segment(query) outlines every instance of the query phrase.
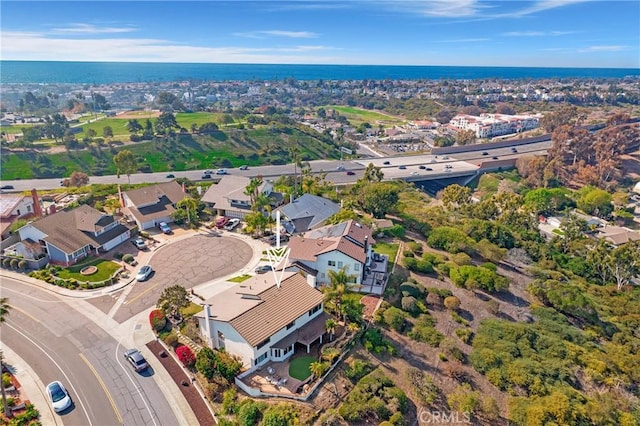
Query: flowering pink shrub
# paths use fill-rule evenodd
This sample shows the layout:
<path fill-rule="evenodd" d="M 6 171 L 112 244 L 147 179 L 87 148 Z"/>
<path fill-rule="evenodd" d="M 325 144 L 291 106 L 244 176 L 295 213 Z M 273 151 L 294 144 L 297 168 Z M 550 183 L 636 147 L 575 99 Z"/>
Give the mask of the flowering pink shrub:
<path fill-rule="evenodd" d="M 151 311 L 149 315 L 149 319 L 151 327 L 157 332 L 163 330 L 166 325 L 166 317 L 164 313 L 160 310 L 156 309 Z"/>
<path fill-rule="evenodd" d="M 191 349 L 187 345 L 183 345 L 176 348 L 176 354 L 178 358 L 184 365 L 188 367 L 192 366 L 195 362 L 195 356 Z"/>

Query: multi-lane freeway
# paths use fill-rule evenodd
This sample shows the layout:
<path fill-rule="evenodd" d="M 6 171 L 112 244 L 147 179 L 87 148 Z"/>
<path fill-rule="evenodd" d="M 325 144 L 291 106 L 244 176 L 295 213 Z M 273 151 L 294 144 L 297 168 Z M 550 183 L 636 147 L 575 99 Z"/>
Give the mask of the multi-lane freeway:
<path fill-rule="evenodd" d="M 346 161 L 334 160 L 318 160 L 309 162 L 313 173 L 328 172 L 327 180 L 337 184 L 345 184 L 354 182 L 362 176 L 362 172 L 368 163 L 372 163 L 376 166 L 381 167 L 387 179 L 393 179 L 412 178 L 412 172 L 428 173 L 420 170 L 417 166 L 424 165 L 434 169 L 428 174 L 433 177 L 446 176 L 443 165 L 450 164 L 459 170 L 464 167 L 477 167 L 477 163 L 497 157 L 501 159 L 515 158 L 523 156 L 544 154 L 553 143 L 549 140 L 517 146 L 517 153 L 512 152 L 511 147 L 493 148 L 486 149 L 487 154 L 483 156 L 483 151 L 476 150 L 448 155 L 446 159 L 440 156 L 436 160 L 436 164 L 431 162 L 435 156 L 425 154 L 370 158 Z M 293 164 L 251 167 L 247 170 L 226 169 L 229 174 L 252 177 L 261 176 L 266 179 L 274 179 L 283 175 L 292 175 L 296 172 Z M 134 174 L 129 177 L 131 183 L 145 183 L 164 182 L 173 179 L 170 175 L 180 178 L 187 178 L 194 181 L 202 180 L 203 170 L 192 170 L 171 172 Z M 25 191 L 34 188 L 41 190 L 59 188 L 61 179 L 38 179 L 3 181 L 2 184 L 13 186 L 13 191 Z M 129 181 L 126 176 L 107 175 L 109 176 L 92 176 L 89 182 L 106 184 L 111 183 L 125 183 Z M 213 181 L 222 176 L 213 174 Z M 353 170 L 353 175 L 346 173 Z M 406 169 L 398 169 L 404 165 Z"/>

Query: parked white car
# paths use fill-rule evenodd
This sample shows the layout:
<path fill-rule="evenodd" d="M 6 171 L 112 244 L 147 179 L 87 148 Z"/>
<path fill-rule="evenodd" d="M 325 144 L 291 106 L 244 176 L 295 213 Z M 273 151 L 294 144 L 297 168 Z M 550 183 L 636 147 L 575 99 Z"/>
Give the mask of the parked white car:
<path fill-rule="evenodd" d="M 240 219 L 236 218 L 231 218 L 224 227 L 224 229 L 230 231 L 236 228 L 240 223 Z"/>

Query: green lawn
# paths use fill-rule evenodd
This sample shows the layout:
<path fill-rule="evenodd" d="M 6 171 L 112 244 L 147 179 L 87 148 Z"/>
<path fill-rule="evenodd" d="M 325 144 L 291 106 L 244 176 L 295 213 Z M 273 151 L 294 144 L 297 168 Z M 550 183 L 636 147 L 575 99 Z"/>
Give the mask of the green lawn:
<path fill-rule="evenodd" d="M 308 378 L 311 374 L 310 368 L 310 364 L 318 360 L 314 357 L 310 356 L 302 356 L 292 360 L 289 367 L 289 376 L 290 376 L 299 380 L 304 380 Z"/>
<path fill-rule="evenodd" d="M 367 122 L 375 128 L 379 123 L 384 125 L 385 127 L 404 123 L 407 121 L 378 112 L 359 108 L 346 106 L 331 105 L 323 108 L 327 109 L 332 109 L 338 112 L 347 118 L 352 125 L 356 127 L 362 123 Z"/>
<path fill-rule="evenodd" d="M 84 282 L 96 282 L 103 281 L 111 277 L 122 265 L 107 260 L 95 258 L 61 270 L 57 275 L 61 278 L 68 279 L 72 278 Z M 97 266 L 98 270 L 96 273 L 86 276 L 79 273 L 81 269 L 90 265 Z"/>
<path fill-rule="evenodd" d="M 392 267 L 396 257 L 397 252 L 399 248 L 399 244 L 391 243 L 379 242 L 375 244 L 374 243 L 373 248 L 374 252 L 376 252 L 380 254 L 384 254 L 388 255 L 389 259 L 387 269 L 387 271 L 390 271 Z"/>
<path fill-rule="evenodd" d="M 180 310 L 180 314 L 181 313 L 183 317 L 189 317 L 203 310 L 203 306 L 197 304 L 191 301 L 190 306 L 189 306 Z"/>
<path fill-rule="evenodd" d="M 240 283 L 252 277 L 250 276 L 252 275 L 244 274 L 243 275 L 237 276 L 232 278 L 228 280 L 229 282 Z"/>

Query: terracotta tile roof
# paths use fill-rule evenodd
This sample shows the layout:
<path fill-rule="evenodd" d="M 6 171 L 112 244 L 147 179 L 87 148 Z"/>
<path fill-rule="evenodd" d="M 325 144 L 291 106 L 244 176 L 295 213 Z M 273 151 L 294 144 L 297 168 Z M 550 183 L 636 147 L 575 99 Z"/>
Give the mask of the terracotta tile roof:
<path fill-rule="evenodd" d="M 255 277 L 251 280 L 245 281 L 242 286 L 235 286 L 207 300 L 211 306 L 210 310 L 212 319 L 229 322 L 240 335 L 252 346 L 256 346 L 323 301 L 323 294 L 309 285 L 301 274 L 285 272 L 279 289 L 275 284 L 275 277 L 270 273 Z"/>
<path fill-rule="evenodd" d="M 290 250 L 290 256 L 292 259 L 312 261 L 316 261 L 317 254 L 335 250 L 338 244 L 338 239 L 313 239 L 295 236 L 289 238 L 288 247 Z"/>

